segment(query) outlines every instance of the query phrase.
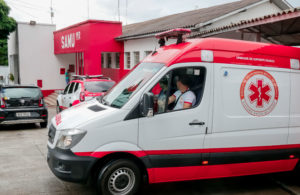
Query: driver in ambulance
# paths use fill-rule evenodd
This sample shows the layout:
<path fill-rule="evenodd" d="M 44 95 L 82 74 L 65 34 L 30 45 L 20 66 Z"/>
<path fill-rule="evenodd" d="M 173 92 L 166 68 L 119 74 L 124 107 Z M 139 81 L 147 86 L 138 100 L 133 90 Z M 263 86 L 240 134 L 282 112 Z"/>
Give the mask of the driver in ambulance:
<path fill-rule="evenodd" d="M 195 105 L 196 101 L 196 97 L 194 93 L 190 90 L 189 89 L 190 81 L 188 77 L 186 76 L 180 76 L 176 83 L 177 87 L 178 90 L 171 96 L 169 97 L 168 104 L 175 102 L 175 106 L 173 109 L 173 110 L 177 110 L 190 108 Z"/>

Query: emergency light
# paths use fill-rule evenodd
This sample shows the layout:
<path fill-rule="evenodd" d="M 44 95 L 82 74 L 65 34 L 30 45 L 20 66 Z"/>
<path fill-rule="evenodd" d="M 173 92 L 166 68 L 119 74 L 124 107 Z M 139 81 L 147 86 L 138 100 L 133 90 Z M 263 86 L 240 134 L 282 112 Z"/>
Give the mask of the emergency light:
<path fill-rule="evenodd" d="M 74 80 L 78 80 L 93 79 L 102 79 L 111 80 L 111 78 L 109 77 L 107 77 L 103 75 L 72 75 L 73 79 Z"/>
<path fill-rule="evenodd" d="M 156 34 L 155 37 L 160 40 L 159 41 L 158 44 L 159 42 L 160 47 L 165 46 L 165 42 L 169 40 L 167 39 L 177 39 L 177 43 L 175 44 L 179 44 L 185 41 L 186 36 L 190 34 L 191 32 L 191 30 L 189 29 L 188 29 L 179 28 L 170 30 L 160 33 Z"/>

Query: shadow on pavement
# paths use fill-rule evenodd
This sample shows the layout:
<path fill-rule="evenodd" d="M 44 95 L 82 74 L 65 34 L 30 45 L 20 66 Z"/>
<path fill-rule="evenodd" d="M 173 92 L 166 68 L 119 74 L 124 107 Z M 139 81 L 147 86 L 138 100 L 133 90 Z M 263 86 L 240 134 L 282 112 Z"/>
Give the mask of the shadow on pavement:
<path fill-rule="evenodd" d="M 18 124 L 14 125 L 0 125 L 0 131 L 13 130 L 11 131 L 15 130 L 16 131 L 21 130 L 36 129 L 41 129 L 40 125 L 38 124 Z"/>

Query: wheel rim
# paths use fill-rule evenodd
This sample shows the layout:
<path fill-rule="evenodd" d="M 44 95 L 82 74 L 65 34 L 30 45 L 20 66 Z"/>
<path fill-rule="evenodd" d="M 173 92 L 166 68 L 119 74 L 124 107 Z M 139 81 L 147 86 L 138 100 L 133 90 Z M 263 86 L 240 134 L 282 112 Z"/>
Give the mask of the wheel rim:
<path fill-rule="evenodd" d="M 125 194 L 131 191 L 134 186 L 135 182 L 135 177 L 134 173 L 131 169 L 124 167 L 118 169 L 111 174 L 108 181 L 108 188 L 111 194 L 117 195 L 124 194 Z"/>

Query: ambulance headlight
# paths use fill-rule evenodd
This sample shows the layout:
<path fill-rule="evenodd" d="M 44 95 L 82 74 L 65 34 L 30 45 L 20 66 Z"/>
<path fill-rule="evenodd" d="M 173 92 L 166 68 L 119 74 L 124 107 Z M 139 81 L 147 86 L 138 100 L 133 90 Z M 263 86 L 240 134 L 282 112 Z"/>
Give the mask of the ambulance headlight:
<path fill-rule="evenodd" d="M 86 131 L 77 129 L 65 129 L 67 130 L 63 130 L 61 133 L 57 143 L 57 147 L 63 149 L 69 149 L 76 145 L 85 135 L 86 133 Z"/>

